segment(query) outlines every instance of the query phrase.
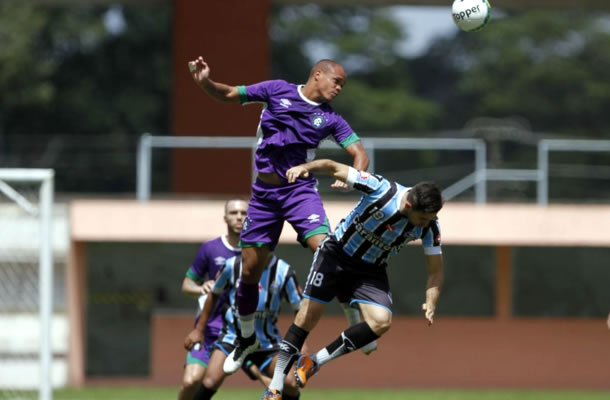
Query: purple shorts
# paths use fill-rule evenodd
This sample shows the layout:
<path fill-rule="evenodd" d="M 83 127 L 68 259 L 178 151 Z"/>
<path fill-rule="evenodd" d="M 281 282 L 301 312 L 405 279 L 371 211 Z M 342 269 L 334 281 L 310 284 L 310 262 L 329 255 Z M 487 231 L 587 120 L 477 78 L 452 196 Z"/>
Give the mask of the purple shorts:
<path fill-rule="evenodd" d="M 208 330 L 206 329 L 203 345 L 197 350 L 193 349 L 187 353 L 186 365 L 191 364 L 200 364 L 207 368 L 209 363 L 211 353 L 214 349 L 214 343 L 219 337 L 218 333 L 208 334 Z"/>
<path fill-rule="evenodd" d="M 250 200 L 246 219 L 240 237 L 240 247 L 260 247 L 267 244 L 272 251 L 277 245 L 285 221 L 289 222 L 297 233 L 299 242 L 304 246 L 307 239 L 315 234 L 328 234 L 330 230 L 329 225 L 321 199 L 313 181 L 298 182 L 294 184 L 279 186 L 268 184 L 257 179 L 252 188 L 252 196 Z"/>

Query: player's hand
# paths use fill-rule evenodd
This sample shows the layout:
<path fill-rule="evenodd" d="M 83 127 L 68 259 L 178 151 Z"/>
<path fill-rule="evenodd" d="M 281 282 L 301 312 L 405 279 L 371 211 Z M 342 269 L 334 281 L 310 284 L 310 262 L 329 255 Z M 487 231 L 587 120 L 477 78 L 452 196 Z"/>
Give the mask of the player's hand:
<path fill-rule="evenodd" d="M 201 56 L 194 60 L 195 61 L 190 61 L 188 64 L 189 69 L 193 78 L 198 85 L 202 85 L 209 77 L 210 72 L 210 68 Z"/>
<path fill-rule="evenodd" d="M 201 294 L 205 295 L 209 294 L 212 290 L 214 284 L 214 280 L 208 280 L 202 284 L 200 288 L 201 292 Z"/>
<path fill-rule="evenodd" d="M 305 168 L 299 165 L 291 168 L 286 172 L 286 176 L 288 181 L 288 183 L 293 183 L 297 180 L 296 179 L 301 177 L 306 179 L 309 175 L 309 171 Z"/>
<path fill-rule="evenodd" d="M 425 313 L 425 316 L 428 321 L 428 325 L 432 325 L 434 322 L 435 307 L 433 304 L 429 303 L 426 303 L 422 304 L 422 309 Z"/>
<path fill-rule="evenodd" d="M 331 188 L 336 189 L 340 191 L 345 192 L 349 191 L 352 189 L 346 183 L 338 179 L 332 184 L 331 183 Z"/>
<path fill-rule="evenodd" d="M 184 344 L 184 348 L 188 351 L 190 351 L 196 343 L 203 343 L 203 334 L 200 330 L 194 329 L 189 333 L 185 339 Z"/>

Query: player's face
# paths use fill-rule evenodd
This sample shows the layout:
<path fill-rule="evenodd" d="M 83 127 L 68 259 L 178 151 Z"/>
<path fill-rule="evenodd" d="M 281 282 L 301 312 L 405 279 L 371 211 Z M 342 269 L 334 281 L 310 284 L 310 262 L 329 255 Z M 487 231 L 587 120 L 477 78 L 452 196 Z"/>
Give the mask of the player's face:
<path fill-rule="evenodd" d="M 247 212 L 247 202 L 240 200 L 235 200 L 229 202 L 226 207 L 224 219 L 227 224 L 228 229 L 232 232 L 237 234 L 241 231 Z"/>
<path fill-rule="evenodd" d="M 327 102 L 332 101 L 342 90 L 346 82 L 346 75 L 344 70 L 341 66 L 337 65 L 329 71 L 318 71 L 318 89 L 323 99 Z"/>
<path fill-rule="evenodd" d="M 410 210 L 408 213 L 408 220 L 413 224 L 420 227 L 427 227 L 431 222 L 437 218 L 437 213 L 429 213 L 418 211 Z"/>

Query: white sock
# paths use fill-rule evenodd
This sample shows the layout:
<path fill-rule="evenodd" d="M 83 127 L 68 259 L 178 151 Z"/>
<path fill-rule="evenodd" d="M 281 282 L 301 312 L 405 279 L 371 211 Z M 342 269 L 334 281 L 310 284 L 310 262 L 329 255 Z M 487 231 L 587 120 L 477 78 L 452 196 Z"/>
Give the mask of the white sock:
<path fill-rule="evenodd" d="M 254 334 L 254 314 L 250 314 L 248 315 L 240 316 L 241 334 L 242 338 L 248 338 Z"/>

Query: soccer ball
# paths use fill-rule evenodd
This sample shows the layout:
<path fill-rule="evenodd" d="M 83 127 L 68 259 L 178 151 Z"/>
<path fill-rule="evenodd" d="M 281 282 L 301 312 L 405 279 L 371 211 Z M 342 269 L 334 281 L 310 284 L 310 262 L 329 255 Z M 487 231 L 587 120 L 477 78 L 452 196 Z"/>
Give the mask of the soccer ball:
<path fill-rule="evenodd" d="M 482 29 L 487 23 L 489 19 L 491 6 L 487 0 L 454 0 L 452 7 L 452 13 L 454 21 L 461 30 L 468 32 L 476 31 Z"/>

